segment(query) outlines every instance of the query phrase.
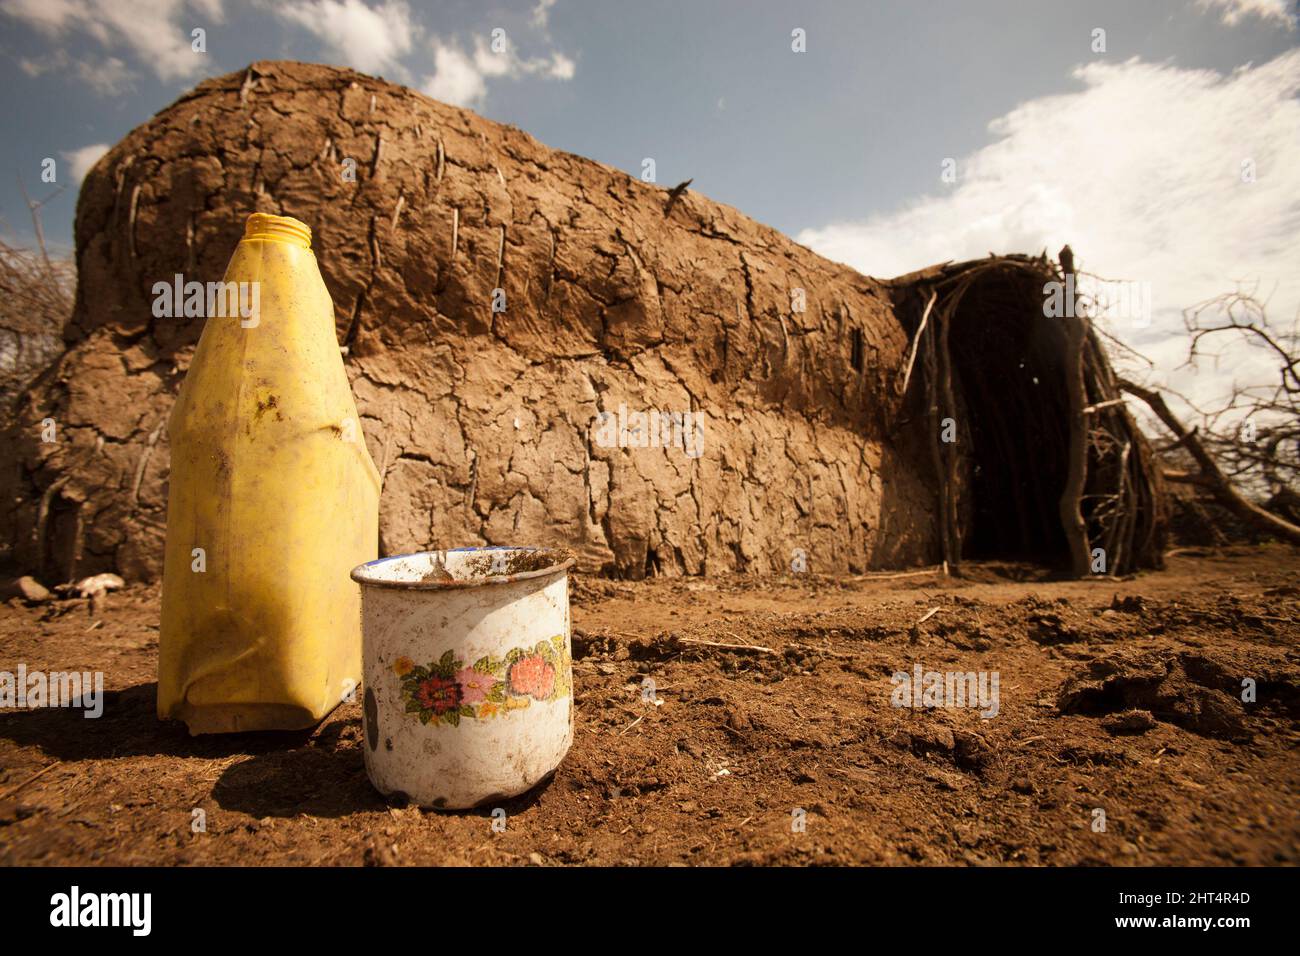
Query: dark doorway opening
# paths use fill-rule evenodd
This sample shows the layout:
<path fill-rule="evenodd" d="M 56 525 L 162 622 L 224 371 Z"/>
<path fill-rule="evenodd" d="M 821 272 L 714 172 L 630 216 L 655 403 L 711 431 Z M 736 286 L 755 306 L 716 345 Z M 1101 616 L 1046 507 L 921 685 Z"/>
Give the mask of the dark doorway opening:
<path fill-rule="evenodd" d="M 964 411 L 970 490 L 962 552 L 968 558 L 1026 560 L 1054 566 L 1068 561 L 1067 543 L 1059 515 L 1059 500 L 1065 486 L 1069 444 L 1068 405 L 1062 360 L 1065 347 L 1062 325 L 1043 314 L 1043 298 L 1036 287 L 1016 274 L 991 272 L 976 279 L 964 292 L 951 318 L 949 345 L 956 386 Z"/>

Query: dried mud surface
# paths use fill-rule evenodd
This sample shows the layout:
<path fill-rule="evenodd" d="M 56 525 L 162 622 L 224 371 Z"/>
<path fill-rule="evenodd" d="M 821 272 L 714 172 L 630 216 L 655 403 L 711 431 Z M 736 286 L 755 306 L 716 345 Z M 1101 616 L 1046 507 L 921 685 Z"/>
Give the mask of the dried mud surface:
<path fill-rule="evenodd" d="M 807 576 L 623 582 L 578 577 L 574 587 L 576 740 L 552 780 L 506 805 L 507 829 L 493 833 L 490 808 L 447 815 L 385 803 L 364 777 L 360 705 L 341 707 L 311 733 L 195 738 L 154 718 L 158 592 L 144 587 L 114 594 L 97 618 L 82 601 L 35 608 L 10 605 L 0 613 L 0 668 L 101 669 L 110 693 L 102 719 L 57 710 L 0 712 L 0 862 L 7 864 L 922 864 L 1168 865 L 1300 863 L 1300 595 L 1294 550 L 1271 548 L 1173 557 L 1168 570 L 1120 581 L 1054 582 L 1023 566 L 975 565 L 966 580 L 945 584 L 926 576 L 881 581 Z M 919 662 L 928 670 L 998 670 L 1001 711 L 989 721 L 970 711 L 894 709 L 889 675 Z M 1242 678 L 1257 681 L 1257 703 L 1240 702 Z M 659 706 L 641 699 L 646 676 L 656 682 Z M 206 811 L 206 833 L 190 832 L 195 807 Z M 806 812 L 804 833 L 791 832 L 794 809 Z M 1107 814 L 1104 834 L 1091 828 L 1097 807 Z M 758 645 L 771 651 L 733 650 L 715 644 Z"/>

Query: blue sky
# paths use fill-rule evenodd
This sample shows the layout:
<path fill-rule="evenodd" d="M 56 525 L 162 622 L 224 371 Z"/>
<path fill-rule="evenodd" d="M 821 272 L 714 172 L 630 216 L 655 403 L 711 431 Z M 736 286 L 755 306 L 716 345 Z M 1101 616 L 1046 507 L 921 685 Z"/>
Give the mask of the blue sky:
<path fill-rule="evenodd" d="M 944 259 L 1057 247 L 1068 239 L 1085 269 L 1152 284 L 1156 320 L 1150 327 L 1115 330 L 1128 341 L 1172 359 L 1181 309 L 1242 282 L 1261 284 L 1287 322 L 1300 311 L 1300 103 L 1300 31 L 1295 0 L 1115 0 L 1111 2 L 940 0 L 838 3 L 549 0 L 508 3 L 367 0 L 0 0 L 0 62 L 5 132 L 0 145 L 0 215 L 10 237 L 31 238 L 18 178 L 37 199 L 51 192 L 40 180 L 41 159 L 55 157 L 65 190 L 44 207 L 45 231 L 54 244 L 69 244 L 78 178 L 95 156 L 204 77 L 239 69 L 252 60 L 281 57 L 354 66 L 517 125 L 546 143 L 640 174 L 642 158 L 653 157 L 663 185 L 694 177 L 694 188 L 869 274 L 889 275 Z M 497 56 L 488 47 L 493 29 L 505 30 L 509 52 Z M 206 30 L 206 53 L 191 50 L 191 30 Z M 790 49 L 795 28 L 806 32 L 806 53 Z M 955 181 L 941 179 L 943 161 L 952 159 Z M 1200 379 L 1226 382 L 1221 369 Z"/>

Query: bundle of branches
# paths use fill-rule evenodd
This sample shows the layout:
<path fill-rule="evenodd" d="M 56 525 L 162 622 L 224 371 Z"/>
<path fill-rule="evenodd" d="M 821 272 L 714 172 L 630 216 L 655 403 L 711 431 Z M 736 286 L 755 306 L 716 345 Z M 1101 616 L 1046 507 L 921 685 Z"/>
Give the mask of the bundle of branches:
<path fill-rule="evenodd" d="M 937 483 L 943 560 L 956 567 L 964 554 L 1063 558 L 1074 574 L 1115 573 L 1162 564 L 1164 518 L 1161 481 L 1152 451 L 1123 402 L 1118 381 L 1097 332 L 1075 306 L 1072 257 L 1067 246 L 1058 265 L 1045 257 L 1005 256 L 938 266 L 894 281 L 910 291 L 919 317 L 911 331 L 913 342 L 903 387 L 905 406 L 910 382 L 919 376 Z M 1053 282 L 1071 291 L 1064 315 L 1054 315 L 1046 306 Z M 944 422 L 952 422 L 955 440 L 944 439 Z"/>
<path fill-rule="evenodd" d="M 26 384 L 58 355 L 62 349 L 61 334 L 64 324 L 71 315 L 75 285 L 75 270 L 71 260 L 51 257 L 41 243 L 34 249 L 24 249 L 0 240 L 0 399 L 1 417 L 8 418 L 13 400 Z"/>
<path fill-rule="evenodd" d="M 1126 380 L 1120 387 L 1145 401 L 1172 437 L 1162 453 L 1176 461 L 1184 457 L 1191 467 L 1164 469 L 1167 480 L 1199 486 L 1233 516 L 1265 534 L 1300 545 L 1300 388 L 1300 316 L 1286 330 L 1271 325 L 1264 305 L 1254 295 L 1239 291 L 1211 299 L 1185 311 L 1184 320 L 1189 337 L 1187 366 L 1193 367 L 1212 354 L 1207 350 L 1211 342 L 1235 343 L 1266 357 L 1277 368 L 1274 380 L 1234 386 L 1230 396 L 1208 409 L 1179 394 L 1195 416 L 1190 427 L 1174 413 L 1158 390 Z"/>

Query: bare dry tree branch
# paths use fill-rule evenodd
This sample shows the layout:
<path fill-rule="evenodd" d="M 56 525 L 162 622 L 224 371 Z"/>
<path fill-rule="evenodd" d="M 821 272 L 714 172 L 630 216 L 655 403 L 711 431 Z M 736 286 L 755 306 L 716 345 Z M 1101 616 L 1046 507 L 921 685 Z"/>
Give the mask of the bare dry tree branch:
<path fill-rule="evenodd" d="M 1123 390 L 1139 398 L 1148 405 L 1161 421 L 1179 440 L 1201 469 L 1195 483 L 1203 484 L 1211 490 L 1218 501 L 1241 519 L 1268 533 L 1295 544 L 1300 544 L 1300 527 L 1249 501 L 1236 490 L 1197 436 L 1188 430 L 1171 411 L 1160 393 L 1121 379 L 1119 383 Z M 1177 472 L 1167 473 L 1165 477 L 1179 480 Z"/>

